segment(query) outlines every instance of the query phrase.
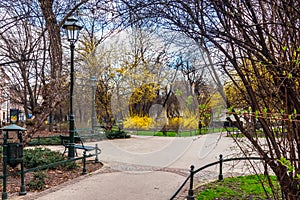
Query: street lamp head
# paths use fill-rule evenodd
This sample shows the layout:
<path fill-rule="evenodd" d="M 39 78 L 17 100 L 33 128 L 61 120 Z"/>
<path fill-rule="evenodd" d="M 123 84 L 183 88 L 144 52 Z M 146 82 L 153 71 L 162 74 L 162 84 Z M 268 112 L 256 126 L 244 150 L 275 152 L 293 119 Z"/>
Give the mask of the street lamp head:
<path fill-rule="evenodd" d="M 96 85 L 96 82 L 97 80 L 95 76 L 91 76 L 90 79 L 92 88 L 93 87 L 97 86 Z"/>
<path fill-rule="evenodd" d="M 65 29 L 67 34 L 68 40 L 69 41 L 72 43 L 74 43 L 78 40 L 79 32 L 82 28 L 83 27 L 79 24 L 77 19 L 73 16 L 72 16 L 68 18 L 62 28 L 64 28 Z"/>

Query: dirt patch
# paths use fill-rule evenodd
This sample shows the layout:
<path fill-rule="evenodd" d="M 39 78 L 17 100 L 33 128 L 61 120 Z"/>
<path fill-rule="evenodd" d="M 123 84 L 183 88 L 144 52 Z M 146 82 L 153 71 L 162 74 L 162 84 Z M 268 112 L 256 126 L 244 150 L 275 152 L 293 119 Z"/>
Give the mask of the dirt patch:
<path fill-rule="evenodd" d="M 65 135 L 70 134 L 66 131 L 56 131 L 52 132 L 46 131 L 37 131 L 34 135 L 33 137 L 39 137 L 37 136 L 41 137 L 45 137 L 56 136 L 63 134 L 61 135 Z"/>

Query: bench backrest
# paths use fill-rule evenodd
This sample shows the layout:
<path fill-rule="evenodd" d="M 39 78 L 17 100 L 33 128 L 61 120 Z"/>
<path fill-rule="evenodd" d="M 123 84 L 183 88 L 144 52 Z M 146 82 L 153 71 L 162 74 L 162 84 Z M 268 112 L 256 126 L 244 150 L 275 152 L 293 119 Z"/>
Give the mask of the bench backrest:
<path fill-rule="evenodd" d="M 61 140 L 61 144 L 63 145 L 71 143 L 70 142 L 70 136 L 62 135 L 59 136 Z M 74 136 L 74 143 L 78 143 L 82 144 L 83 147 L 83 143 L 80 137 L 81 136 Z"/>

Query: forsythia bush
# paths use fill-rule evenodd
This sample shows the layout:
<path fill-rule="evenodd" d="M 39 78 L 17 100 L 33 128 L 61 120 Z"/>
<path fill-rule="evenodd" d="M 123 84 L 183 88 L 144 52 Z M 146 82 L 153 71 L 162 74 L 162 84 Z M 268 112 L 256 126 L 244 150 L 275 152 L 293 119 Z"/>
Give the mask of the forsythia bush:
<path fill-rule="evenodd" d="M 176 130 L 183 124 L 181 124 L 183 120 L 181 120 L 183 119 L 179 117 L 175 117 L 170 119 L 168 124 L 168 128 L 171 128 L 172 130 Z"/>
<path fill-rule="evenodd" d="M 186 129 L 198 129 L 198 117 L 196 116 L 186 116 L 188 117 L 184 117 L 182 121 L 183 121 L 183 128 Z"/>
<path fill-rule="evenodd" d="M 134 117 L 129 117 L 125 118 L 124 123 L 124 128 L 133 129 L 131 128 L 137 129 L 141 129 L 148 130 L 150 126 L 151 122 L 152 124 L 152 119 L 150 117 L 144 116 L 143 117 L 139 116 L 132 116 Z"/>
<path fill-rule="evenodd" d="M 193 129 L 198 129 L 198 117 L 194 115 L 187 115 L 182 118 L 178 117 L 172 118 L 174 119 L 169 120 L 169 122 L 165 121 L 161 121 L 161 120 L 156 123 L 155 122 L 152 118 L 145 116 L 144 117 L 138 116 L 129 117 L 125 118 L 124 123 L 124 128 L 127 129 L 150 130 L 148 129 L 153 128 L 156 126 L 159 127 L 163 127 L 164 124 L 165 123 L 167 123 L 167 127 L 172 128 L 179 127 L 182 129 L 188 129 L 186 130 Z M 160 122 L 163 123 L 163 124 L 160 124 Z"/>
<path fill-rule="evenodd" d="M 188 110 L 185 110 L 183 115 L 182 124 L 183 127 L 181 128 L 189 130 L 190 129 L 198 129 L 198 124 L 199 116 L 198 116 L 194 113 Z"/>

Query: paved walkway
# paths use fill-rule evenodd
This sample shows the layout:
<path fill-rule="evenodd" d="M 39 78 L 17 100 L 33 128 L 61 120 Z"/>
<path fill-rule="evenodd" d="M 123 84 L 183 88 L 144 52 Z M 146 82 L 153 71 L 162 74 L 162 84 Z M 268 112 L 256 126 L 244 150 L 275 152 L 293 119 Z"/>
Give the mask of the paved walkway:
<path fill-rule="evenodd" d="M 102 149 L 102 154 L 100 154 L 100 161 L 104 163 L 104 167 L 95 173 L 80 177 L 63 184 L 40 193 L 29 193 L 23 197 L 15 197 L 12 199 L 20 199 L 27 200 L 31 199 L 44 200 L 54 200 L 58 199 L 71 200 L 83 199 L 92 200 L 105 200 L 109 199 L 116 200 L 146 200 L 150 199 L 165 200 L 170 198 L 189 173 L 190 164 L 194 164 L 196 168 L 218 160 L 219 154 L 223 154 L 225 157 L 239 152 L 233 142 L 231 138 L 224 137 L 219 134 L 210 134 L 203 136 L 184 138 L 150 137 L 134 136 L 130 139 L 108 140 L 97 142 L 98 146 Z M 214 166 L 209 169 L 198 174 L 196 178 L 200 181 L 216 179 L 218 175 L 218 166 Z M 243 164 L 239 166 L 236 163 L 233 171 L 230 165 L 225 166 L 224 173 L 249 172 Z M 59 147 L 52 148 L 60 151 L 64 149 Z M 91 143 L 88 145 L 93 145 L 96 143 Z"/>

